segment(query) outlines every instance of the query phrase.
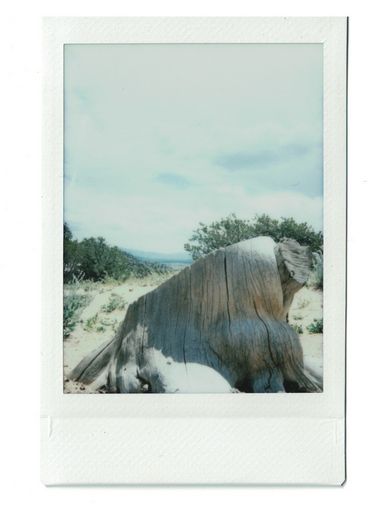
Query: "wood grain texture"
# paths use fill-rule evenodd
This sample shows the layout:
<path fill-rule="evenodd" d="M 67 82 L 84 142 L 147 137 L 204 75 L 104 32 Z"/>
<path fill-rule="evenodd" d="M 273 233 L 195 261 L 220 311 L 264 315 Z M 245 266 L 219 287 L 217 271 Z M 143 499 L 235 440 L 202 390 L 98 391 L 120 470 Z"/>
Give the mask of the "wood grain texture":
<path fill-rule="evenodd" d="M 104 385 L 109 392 L 131 393 L 144 392 L 249 392 L 281 392 L 287 391 L 317 392 L 322 389 L 322 382 L 304 368 L 302 349 L 298 335 L 285 320 L 294 295 L 308 280 L 311 262 L 311 251 L 288 238 L 277 244 L 269 237 L 258 237 L 217 250 L 200 259 L 130 305 L 125 318 L 113 339 L 83 360 L 72 372 L 70 377 L 85 384 Z"/>

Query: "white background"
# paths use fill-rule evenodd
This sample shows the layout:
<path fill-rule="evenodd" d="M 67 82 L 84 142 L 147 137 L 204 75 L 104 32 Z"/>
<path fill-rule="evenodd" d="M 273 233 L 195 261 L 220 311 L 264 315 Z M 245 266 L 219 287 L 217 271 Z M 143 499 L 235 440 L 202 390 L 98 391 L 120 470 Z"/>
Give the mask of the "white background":
<path fill-rule="evenodd" d="M 96 507 L 110 504 L 142 506 L 147 504 L 168 507 L 191 504 L 208 506 L 245 505 L 292 507 L 322 507 L 330 504 L 337 508 L 356 503 L 364 506 L 366 495 L 366 457 L 367 453 L 366 388 L 367 331 L 365 326 L 367 270 L 366 266 L 367 248 L 366 232 L 368 169 L 366 152 L 367 138 L 367 92 L 366 47 L 367 19 L 360 2 L 308 2 L 308 10 L 296 9 L 295 2 L 257 2 L 255 7 L 242 2 L 186 2 L 185 8 L 170 2 L 138 2 L 130 3 L 89 1 L 88 10 L 82 8 L 82 2 L 14 2 L 1 17 L 1 75 L 0 88 L 2 139 L 0 216 L 2 220 L 2 243 L 0 268 L 2 324 L 0 335 L 2 354 L 3 403 L 2 408 L 1 457 L 4 464 L 1 498 L 10 497 L 5 506 L 14 507 L 32 503 L 42 507 Z M 350 15 L 349 108 L 349 222 L 348 271 L 348 481 L 343 488 L 74 488 L 46 488 L 39 482 L 39 400 L 40 284 L 41 187 L 40 182 L 41 77 L 40 20 L 41 15 L 241 15 L 245 16 L 258 15 L 309 15 Z"/>

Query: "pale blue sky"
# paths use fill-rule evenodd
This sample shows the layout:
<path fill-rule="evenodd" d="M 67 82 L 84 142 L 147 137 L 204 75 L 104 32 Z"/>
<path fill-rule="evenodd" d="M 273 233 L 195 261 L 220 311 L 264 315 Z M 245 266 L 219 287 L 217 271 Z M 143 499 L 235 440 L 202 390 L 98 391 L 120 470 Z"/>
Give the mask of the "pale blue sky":
<path fill-rule="evenodd" d="M 257 213 L 268 213 L 274 217 L 291 216 L 300 221 L 306 221 L 318 229 L 322 228 L 322 180 L 323 153 L 322 144 L 323 121 L 322 44 L 157 45 L 65 45 L 65 218 L 78 238 L 102 235 L 109 243 L 128 248 L 164 252 L 180 252 L 198 223 L 216 220 L 233 212 L 242 218 L 251 218 Z"/>

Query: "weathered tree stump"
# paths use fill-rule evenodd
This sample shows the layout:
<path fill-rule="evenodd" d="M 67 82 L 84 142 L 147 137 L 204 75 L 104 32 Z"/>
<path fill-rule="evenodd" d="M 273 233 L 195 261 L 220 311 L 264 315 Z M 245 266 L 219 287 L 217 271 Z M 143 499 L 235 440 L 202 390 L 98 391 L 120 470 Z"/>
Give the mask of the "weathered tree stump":
<path fill-rule="evenodd" d="M 322 388 L 322 382 L 304 367 L 302 347 L 297 333 L 288 324 L 286 319 L 294 294 L 307 282 L 311 264 L 311 251 L 289 238 L 277 244 L 269 237 L 258 237 L 217 250 L 200 259 L 130 305 L 125 318 L 113 339 L 81 361 L 71 373 L 70 378 L 95 387 L 105 386 L 108 392 L 132 393 L 151 392 L 215 393 L 240 391 L 245 392 L 319 392 Z"/>

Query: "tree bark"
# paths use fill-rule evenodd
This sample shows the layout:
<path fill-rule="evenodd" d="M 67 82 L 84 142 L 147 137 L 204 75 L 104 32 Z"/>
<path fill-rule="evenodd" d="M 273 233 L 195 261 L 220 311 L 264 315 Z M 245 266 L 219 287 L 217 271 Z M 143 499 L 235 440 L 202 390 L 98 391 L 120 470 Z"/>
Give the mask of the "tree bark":
<path fill-rule="evenodd" d="M 301 246 L 294 240 L 286 239 L 277 244 L 270 237 L 258 237 L 217 250 L 200 259 L 130 305 L 125 318 L 113 339 L 83 360 L 71 373 L 70 378 L 88 384 L 104 385 L 109 392 L 131 393 L 144 392 L 204 392 L 283 392 L 287 390 L 307 392 L 320 392 L 323 383 L 304 368 L 302 347 L 298 335 L 285 321 L 294 295 L 307 281 L 311 264 L 310 249 Z"/>

